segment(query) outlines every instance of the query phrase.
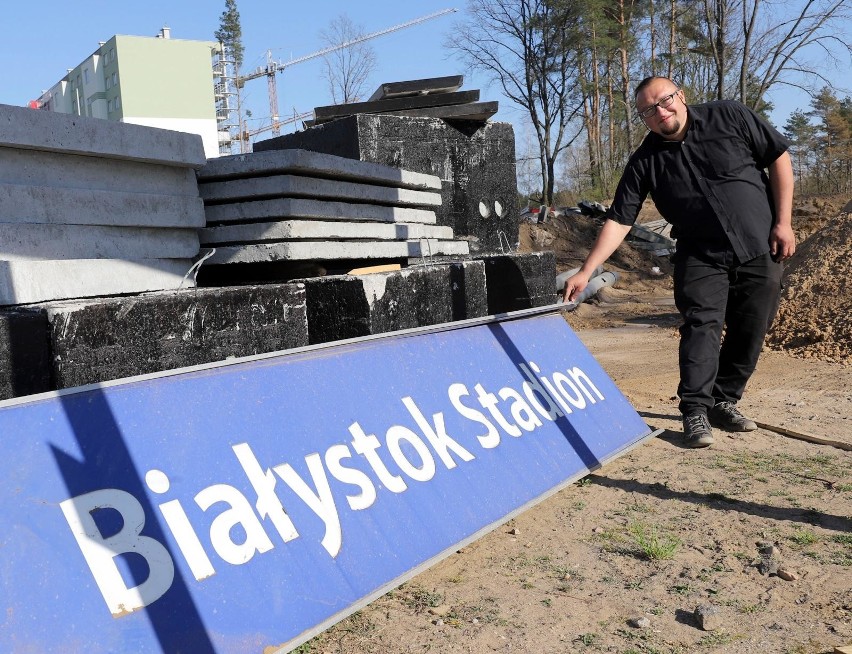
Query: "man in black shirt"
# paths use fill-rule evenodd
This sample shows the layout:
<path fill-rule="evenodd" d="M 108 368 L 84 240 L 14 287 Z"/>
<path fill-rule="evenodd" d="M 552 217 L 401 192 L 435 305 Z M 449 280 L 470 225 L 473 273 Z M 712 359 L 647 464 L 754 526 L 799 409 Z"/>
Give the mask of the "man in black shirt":
<path fill-rule="evenodd" d="M 679 352 L 680 382 L 678 391 L 687 447 L 706 447 L 713 442 L 711 424 L 732 431 L 756 430 L 756 423 L 742 415 L 736 406 L 757 363 L 765 335 L 777 311 L 781 287 L 782 262 L 795 253 L 795 239 L 791 223 L 793 176 L 787 140 L 757 115 L 739 102 L 722 101 L 686 106 L 684 93 L 668 78 L 649 77 L 636 88 L 636 107 L 649 132 L 626 166 L 604 225 L 581 270 L 565 282 L 564 301 L 575 299 L 586 286 L 593 271 L 613 253 L 629 232 L 648 193 L 663 217 L 672 224 L 672 237 L 678 239 L 674 265 L 674 299 L 683 319 Z"/>

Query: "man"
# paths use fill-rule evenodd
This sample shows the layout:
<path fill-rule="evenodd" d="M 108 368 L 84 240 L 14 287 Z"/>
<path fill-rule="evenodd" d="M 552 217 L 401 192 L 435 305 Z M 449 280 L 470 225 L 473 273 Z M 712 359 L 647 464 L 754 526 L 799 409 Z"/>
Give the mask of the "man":
<path fill-rule="evenodd" d="M 793 175 L 787 140 L 766 122 L 739 102 L 723 101 L 687 106 L 684 92 L 666 77 L 650 77 L 641 82 L 635 92 L 636 110 L 650 132 L 630 158 L 601 231 L 580 271 L 566 281 L 563 298 L 569 302 L 582 292 L 595 268 L 605 262 L 629 232 L 648 193 L 663 217 L 673 225 L 672 236 L 678 240 L 674 260 L 674 297 L 683 320 L 679 350 L 680 383 L 678 389 L 686 446 L 703 448 L 713 443 L 711 424 L 729 431 L 752 431 L 757 426 L 736 408 L 757 362 L 765 335 L 777 311 L 780 298 L 782 262 L 793 255 L 796 244 L 791 222 Z"/>

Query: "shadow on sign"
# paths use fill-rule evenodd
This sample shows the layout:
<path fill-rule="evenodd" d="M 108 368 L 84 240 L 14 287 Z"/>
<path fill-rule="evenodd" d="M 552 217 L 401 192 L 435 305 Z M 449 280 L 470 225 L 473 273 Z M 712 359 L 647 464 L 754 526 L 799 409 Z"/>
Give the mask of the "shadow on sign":
<path fill-rule="evenodd" d="M 80 461 L 51 445 L 52 452 L 70 495 L 75 498 L 91 493 L 87 508 L 75 512 L 82 529 L 87 525 L 96 529 L 95 537 L 117 544 L 129 538 L 142 544 L 155 542 L 172 561 L 176 560 L 170 550 L 139 473 L 135 466 L 118 425 L 102 390 L 95 389 L 87 393 L 74 393 L 61 395 L 62 406 L 83 457 Z M 144 609 L 162 650 L 166 652 L 182 651 L 203 654 L 215 652 L 187 586 L 179 570 L 173 566 L 173 577 L 161 585 L 164 596 Z M 112 577 L 112 592 L 104 593 L 114 617 L 120 619 L 130 611 L 122 611 L 121 592 L 126 591 L 129 598 L 135 593 L 160 592 L 151 586 L 157 582 L 145 556 L 115 547 L 121 553 L 109 560 L 102 554 L 92 553 L 101 558 L 101 573 L 92 570 L 100 587 L 110 582 L 110 574 L 117 575 L 120 567 L 130 579 Z M 100 508 L 93 506 L 102 503 L 96 493 L 111 493 L 111 497 L 132 496 L 133 507 L 141 508 L 143 524 L 125 524 L 129 511 L 120 512 L 108 506 Z M 145 531 L 143 535 L 127 533 L 136 528 Z M 94 565 L 84 551 L 90 568 Z M 62 506 L 70 523 L 67 507 Z M 110 599 L 114 599 L 116 605 L 110 605 Z"/>
<path fill-rule="evenodd" d="M 566 416 L 556 418 L 555 423 L 588 470 L 593 470 L 601 466 L 601 462 L 590 449 L 570 423 Z M 515 344 L 505 331 L 500 322 L 487 325 L 493 336 L 519 371 L 522 367 L 528 365 L 527 360 L 517 348 Z M 554 398 L 548 393 L 548 399 L 558 406 Z"/>

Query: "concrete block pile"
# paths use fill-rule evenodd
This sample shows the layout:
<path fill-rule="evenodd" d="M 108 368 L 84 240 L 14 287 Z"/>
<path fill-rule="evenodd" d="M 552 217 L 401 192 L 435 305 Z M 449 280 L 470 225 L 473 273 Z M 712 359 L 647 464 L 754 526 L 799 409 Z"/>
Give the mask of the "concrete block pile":
<path fill-rule="evenodd" d="M 201 246 L 215 251 L 204 263 L 202 269 L 231 264 L 261 264 L 281 261 L 346 262 L 365 260 L 399 260 L 428 255 L 468 255 L 468 243 L 454 239 L 452 228 L 436 225 L 435 208 L 441 205 L 440 182 L 436 177 L 382 165 L 295 149 L 229 156 L 212 160 L 198 172 L 199 189 L 205 205 L 207 227 L 201 230 Z"/>
<path fill-rule="evenodd" d="M 206 162 L 200 137 L 195 135 L 24 108 L 0 105 L 0 305 L 19 305 L 59 299 L 135 293 L 178 288 L 199 250 L 198 229 L 204 225 L 203 205 L 198 194 L 194 171 Z"/>
<path fill-rule="evenodd" d="M 506 253 L 517 240 L 518 217 L 515 211 L 514 142 L 511 125 L 485 123 L 466 131 L 438 118 L 358 114 L 269 142 L 254 153 L 205 161 L 200 136 L 20 108 L 0 106 L 0 399 L 308 345 L 454 321 L 553 303 L 554 255 Z M 385 85 L 383 101 L 410 90 Z M 299 138 L 312 147 L 292 147 Z"/>
<path fill-rule="evenodd" d="M 452 228 L 455 238 L 467 241 L 471 252 L 497 252 L 516 248 L 519 237 L 514 132 L 511 124 L 498 122 L 449 122 L 438 117 L 416 117 L 380 114 L 358 114 L 339 119 L 309 129 L 254 143 L 255 153 L 277 150 L 301 149 L 399 168 L 440 178 L 441 204 L 434 208 L 438 224 Z"/>

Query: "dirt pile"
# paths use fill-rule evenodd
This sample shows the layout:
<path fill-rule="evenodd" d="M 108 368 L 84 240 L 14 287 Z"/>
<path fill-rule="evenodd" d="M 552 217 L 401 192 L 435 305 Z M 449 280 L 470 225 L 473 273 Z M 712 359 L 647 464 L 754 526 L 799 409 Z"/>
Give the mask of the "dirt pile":
<path fill-rule="evenodd" d="M 849 364 L 852 360 L 852 268 L 852 213 L 839 213 L 835 219 L 829 221 L 805 240 L 789 263 L 785 277 L 785 287 L 778 316 L 767 339 L 767 344 L 774 349 L 783 349 L 795 356 Z"/>
<path fill-rule="evenodd" d="M 562 216 L 549 218 L 546 223 L 522 223 L 520 231 L 520 251 L 530 251 L 553 250 L 556 256 L 558 273 L 581 265 L 595 241 L 603 221 L 589 216 L 577 214 L 567 214 Z M 620 273 L 647 274 L 658 274 L 651 271 L 656 267 L 666 274 L 672 270 L 667 257 L 657 257 L 647 250 L 632 246 L 629 242 L 624 242 L 608 261 L 605 267 Z"/>

